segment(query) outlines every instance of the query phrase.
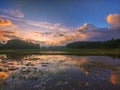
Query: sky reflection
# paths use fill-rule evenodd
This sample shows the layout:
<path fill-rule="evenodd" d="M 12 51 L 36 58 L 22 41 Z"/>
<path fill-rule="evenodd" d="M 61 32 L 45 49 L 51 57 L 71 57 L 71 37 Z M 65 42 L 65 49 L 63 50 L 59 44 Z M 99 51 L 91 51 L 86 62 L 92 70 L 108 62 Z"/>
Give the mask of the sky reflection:
<path fill-rule="evenodd" d="M 113 60 L 115 59 L 105 56 L 84 56 L 64 55 L 19 55 L 19 58 L 14 57 L 14 55 L 10 55 L 2 54 L 0 56 L 0 79 L 6 82 L 8 85 L 12 85 L 12 87 L 6 86 L 6 88 L 10 88 L 12 89 L 16 86 L 14 86 L 16 81 L 18 85 L 17 87 L 22 89 L 23 87 L 25 88 L 26 86 L 21 87 L 23 83 L 26 83 L 27 86 L 30 86 L 32 84 L 31 88 L 36 90 L 35 88 L 42 88 L 43 90 L 43 86 L 48 90 L 54 85 L 55 90 L 58 86 L 66 86 L 61 88 L 68 88 L 66 87 L 72 84 L 73 84 L 73 87 L 71 88 L 77 88 L 84 87 L 84 89 L 88 88 L 84 86 L 90 86 L 93 88 L 89 90 L 91 90 L 94 88 L 98 89 L 97 85 L 99 86 L 103 81 L 109 86 L 107 87 L 106 88 L 103 84 L 102 88 L 109 89 L 107 88 L 112 87 L 118 88 L 120 84 L 119 77 L 120 79 L 120 66 L 119 68 L 120 61 L 119 59 Z M 113 85 L 118 85 L 117 87 Z M 106 62 L 109 61 L 109 63 Z M 4 83 L 2 82 L 0 82 L 0 83 Z M 34 84 L 31 83 L 35 82 L 34 83 Z M 15 83 L 10 83 L 13 82 Z"/>

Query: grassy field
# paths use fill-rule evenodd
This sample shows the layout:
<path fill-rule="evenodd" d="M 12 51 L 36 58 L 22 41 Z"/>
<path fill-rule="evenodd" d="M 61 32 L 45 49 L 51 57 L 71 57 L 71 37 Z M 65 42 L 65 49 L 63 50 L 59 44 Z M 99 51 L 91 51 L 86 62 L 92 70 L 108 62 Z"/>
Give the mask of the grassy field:
<path fill-rule="evenodd" d="M 35 54 L 50 55 L 108 55 L 111 56 L 109 55 L 114 56 L 120 56 L 120 49 L 59 49 L 49 50 L 51 49 L 47 50 L 48 49 L 44 50 L 0 50 L 0 54 Z"/>

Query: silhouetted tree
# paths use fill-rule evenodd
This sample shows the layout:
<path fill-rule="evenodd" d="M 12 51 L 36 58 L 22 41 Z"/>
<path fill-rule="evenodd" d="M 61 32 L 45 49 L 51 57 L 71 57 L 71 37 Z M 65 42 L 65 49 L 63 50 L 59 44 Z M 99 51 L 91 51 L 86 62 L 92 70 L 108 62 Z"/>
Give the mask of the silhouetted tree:
<path fill-rule="evenodd" d="M 39 44 L 35 44 L 31 42 L 21 40 L 17 39 L 12 39 L 14 40 L 10 40 L 5 44 L 4 48 L 9 49 L 39 49 L 40 47 L 40 45 Z"/>

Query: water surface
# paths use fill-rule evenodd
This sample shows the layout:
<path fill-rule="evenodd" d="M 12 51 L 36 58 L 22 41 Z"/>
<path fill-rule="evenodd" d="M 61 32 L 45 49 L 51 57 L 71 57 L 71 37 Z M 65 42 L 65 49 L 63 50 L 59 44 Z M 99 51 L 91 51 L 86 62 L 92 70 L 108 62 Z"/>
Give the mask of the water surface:
<path fill-rule="evenodd" d="M 18 55 L 12 54 L 0 54 L 0 90 L 120 90 L 120 59 L 118 58 L 114 58 L 107 56 L 84 56 L 66 55 L 42 55 L 36 54 L 28 55 L 16 54 Z"/>

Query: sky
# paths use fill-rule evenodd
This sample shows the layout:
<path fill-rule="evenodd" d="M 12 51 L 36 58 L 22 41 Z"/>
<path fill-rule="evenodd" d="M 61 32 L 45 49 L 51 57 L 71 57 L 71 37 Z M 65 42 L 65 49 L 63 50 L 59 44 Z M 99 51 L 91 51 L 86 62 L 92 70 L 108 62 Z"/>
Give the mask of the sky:
<path fill-rule="evenodd" d="M 30 41 L 37 43 L 39 43 L 42 45 L 48 46 L 55 45 L 64 45 L 70 42 L 77 41 L 100 41 L 109 40 L 113 38 L 120 38 L 120 0 L 0 0 L 0 41 L 14 39 L 20 39 Z"/>

